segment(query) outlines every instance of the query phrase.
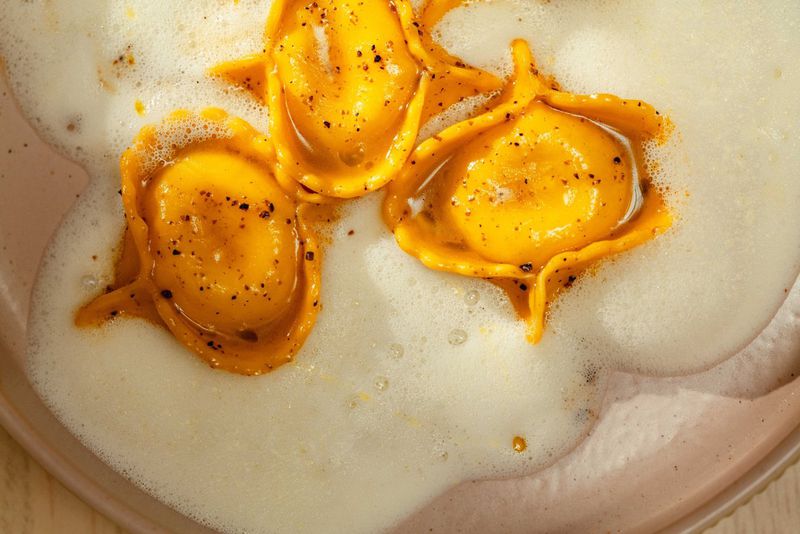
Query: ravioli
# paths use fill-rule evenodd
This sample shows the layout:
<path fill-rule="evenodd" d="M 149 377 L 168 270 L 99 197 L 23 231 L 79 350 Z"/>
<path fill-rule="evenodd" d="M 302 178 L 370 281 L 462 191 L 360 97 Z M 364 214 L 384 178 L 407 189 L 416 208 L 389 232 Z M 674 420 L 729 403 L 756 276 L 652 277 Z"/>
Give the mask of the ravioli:
<path fill-rule="evenodd" d="M 560 290 L 571 285 L 579 274 L 597 260 L 638 245 L 669 228 L 672 219 L 660 193 L 650 182 L 642 158 L 642 142 L 665 135 L 669 125 L 652 106 L 638 100 L 626 100 L 610 95 L 576 95 L 560 91 L 556 83 L 543 77 L 536 68 L 527 43 L 519 40 L 512 44 L 515 72 L 512 82 L 490 111 L 454 125 L 418 146 L 401 176 L 388 186 L 383 213 L 400 247 L 430 268 L 493 280 L 507 290 L 529 324 L 528 338 L 535 343 L 542 337 L 546 308 Z"/>
<path fill-rule="evenodd" d="M 153 126 L 144 128 L 121 159 L 122 193 L 127 229 L 114 283 L 106 293 L 79 310 L 76 321 L 80 325 L 97 324 L 120 315 L 142 316 L 166 326 L 172 334 L 211 366 L 242 374 L 255 375 L 267 372 L 292 359 L 310 331 L 319 308 L 320 260 L 318 241 L 309 224 L 311 208 L 280 187 L 270 171 L 275 152 L 267 139 L 242 120 L 230 117 L 221 110 L 209 109 L 196 116 L 184 111 L 174 112 L 161 130 L 198 130 L 193 142 L 169 148 Z"/>
<path fill-rule="evenodd" d="M 270 117 L 270 134 L 275 144 L 277 161 L 276 175 L 282 183 L 294 181 L 303 185 L 308 201 L 323 202 L 328 198 L 351 198 L 364 195 L 385 185 L 398 173 L 414 148 L 421 123 L 465 97 L 499 89 L 502 83 L 489 73 L 467 66 L 432 42 L 427 27 L 434 25 L 445 11 L 438 8 L 440 2 L 430 2 L 418 19 L 408 0 L 375 0 L 364 2 L 333 0 L 278 0 L 271 8 L 266 30 L 265 52 L 219 65 L 212 72 L 252 92 L 267 103 Z"/>
<path fill-rule="evenodd" d="M 637 245 L 665 230 L 672 221 L 658 190 L 651 186 L 641 155 L 644 140 L 665 135 L 665 122 L 648 103 L 605 95 L 572 95 L 538 72 L 524 40 L 512 43 L 515 71 L 512 81 L 482 114 L 452 126 L 415 147 L 420 123 L 470 95 L 495 91 L 500 83 L 494 76 L 464 64 L 435 43 L 429 30 L 460 0 L 429 1 L 417 14 L 406 0 L 358 2 L 278 0 L 269 12 L 264 53 L 217 66 L 212 72 L 248 89 L 266 102 L 270 118 L 269 137 L 219 110 L 206 110 L 200 117 L 215 134 L 172 146 L 170 155 L 152 168 L 152 161 L 166 149 L 153 128 L 145 128 L 122 158 L 122 191 L 128 225 L 124 248 L 110 292 L 79 310 L 78 324 L 94 324 L 121 314 L 138 315 L 166 325 L 179 340 L 213 366 L 244 374 L 260 374 L 292 359 L 312 327 L 319 307 L 319 249 L 309 223 L 315 205 L 366 194 L 391 182 L 384 203 L 384 217 L 401 248 L 431 268 L 490 279 L 505 289 L 528 324 L 530 341 L 541 339 L 548 302 L 596 260 Z M 192 117 L 181 110 L 166 121 L 173 127 Z"/>

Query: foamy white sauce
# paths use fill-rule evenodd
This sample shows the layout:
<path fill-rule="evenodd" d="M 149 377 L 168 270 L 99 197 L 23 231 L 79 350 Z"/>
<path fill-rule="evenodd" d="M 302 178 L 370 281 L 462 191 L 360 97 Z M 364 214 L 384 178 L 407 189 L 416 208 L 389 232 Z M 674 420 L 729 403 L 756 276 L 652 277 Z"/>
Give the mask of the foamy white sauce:
<path fill-rule="evenodd" d="M 451 485 L 466 479 L 529 474 L 573 447 L 592 422 L 608 368 L 620 368 L 668 375 L 705 369 L 751 340 L 775 313 L 800 266 L 799 102 L 794 97 L 800 82 L 793 51 L 800 48 L 798 6 L 656 5 L 650 2 L 477 4 L 451 13 L 440 27 L 442 43 L 466 60 L 503 73 L 508 67 L 508 41 L 519 36 L 529 39 L 541 66 L 571 91 L 610 92 L 651 102 L 672 118 L 678 128 L 668 144 L 649 153 L 662 165 L 657 180 L 669 189 L 679 219 L 668 235 L 602 265 L 595 277 L 583 277 L 559 300 L 542 343 L 531 347 L 502 292 L 484 282 L 430 271 L 399 250 L 378 217 L 379 194 L 350 204 L 324 260 L 322 313 L 296 364 L 255 379 L 210 370 L 161 329 L 138 320 L 121 320 L 95 331 L 77 331 L 72 324 L 74 309 L 93 294 L 86 277 L 108 282 L 122 223 L 116 159 L 141 125 L 180 107 L 220 106 L 264 129 L 266 114 L 245 95 L 205 76 L 206 67 L 259 49 L 268 6 L 264 3 L 189 2 L 109 7 L 99 2 L 75 8 L 74 3 L 16 4 L 0 13 L 0 45 L 23 109 L 48 140 L 85 165 L 94 179 L 52 244 L 37 285 L 30 328 L 30 375 L 36 387 L 64 423 L 109 463 L 161 499 L 202 522 L 229 531 L 372 531 L 392 524 Z M 525 436 L 529 448 L 521 455 L 510 448 L 514 435 Z M 132 52 L 135 65 L 112 65 L 114 58 Z M 142 119 L 133 110 L 138 98 L 148 111 Z M 600 369 L 595 382 L 587 383 L 587 367 Z"/>

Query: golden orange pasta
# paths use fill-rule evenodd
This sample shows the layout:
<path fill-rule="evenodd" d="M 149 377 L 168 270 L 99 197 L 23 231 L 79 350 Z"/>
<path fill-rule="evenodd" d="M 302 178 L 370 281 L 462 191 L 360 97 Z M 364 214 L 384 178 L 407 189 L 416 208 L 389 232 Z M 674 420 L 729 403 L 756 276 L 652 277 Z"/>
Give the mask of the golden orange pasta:
<path fill-rule="evenodd" d="M 560 289 L 573 283 L 577 274 L 597 260 L 646 241 L 670 226 L 671 219 L 659 191 L 651 185 L 641 155 L 643 141 L 665 134 L 665 122 L 653 107 L 638 100 L 625 100 L 609 95 L 576 95 L 560 91 L 554 83 L 540 75 L 525 41 L 513 42 L 515 72 L 512 82 L 490 111 L 454 125 L 419 145 L 401 175 L 388 187 L 383 213 L 401 248 L 420 259 L 429 268 L 495 280 L 510 293 L 514 301 L 524 300 L 523 314 L 529 321 L 529 339 L 537 342 L 542 335 L 546 306 Z"/>
<path fill-rule="evenodd" d="M 267 24 L 264 52 L 216 66 L 211 72 L 247 89 L 267 103 L 270 117 L 270 134 L 276 149 L 276 177 L 283 183 L 295 181 L 303 185 L 308 200 L 319 202 L 331 197 L 350 198 L 361 196 L 386 184 L 397 174 L 414 148 L 421 122 L 466 96 L 497 89 L 502 85 L 494 76 L 465 65 L 433 43 L 424 24 L 434 25 L 443 12 L 435 1 L 417 18 L 408 0 L 345 1 L 341 0 L 278 0 L 272 6 Z"/>
<path fill-rule="evenodd" d="M 230 117 L 220 110 L 210 109 L 196 115 L 183 111 L 174 112 L 160 129 L 145 127 L 121 159 L 122 192 L 127 228 L 115 280 L 109 291 L 80 309 L 75 321 L 80 325 L 96 324 L 120 315 L 141 316 L 165 325 L 180 341 L 212 366 L 243 374 L 262 374 L 292 359 L 311 330 L 319 308 L 320 256 L 317 240 L 308 223 L 307 205 L 298 202 L 296 195 L 281 188 L 270 171 L 275 156 L 270 141 L 242 120 Z M 169 136 L 159 135 L 162 130 L 174 137 L 188 131 L 190 139 L 185 145 L 169 146 Z"/>

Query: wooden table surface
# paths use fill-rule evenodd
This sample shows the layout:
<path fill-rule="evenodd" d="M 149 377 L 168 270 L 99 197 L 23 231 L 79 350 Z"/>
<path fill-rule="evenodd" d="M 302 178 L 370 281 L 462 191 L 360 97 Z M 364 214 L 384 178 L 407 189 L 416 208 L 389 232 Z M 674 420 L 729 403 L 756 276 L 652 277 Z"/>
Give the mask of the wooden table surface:
<path fill-rule="evenodd" d="M 4 430 L 0 427 L 0 533 L 33 534 L 75 533 L 82 534 L 125 534 L 124 530 L 80 500 L 49 474 L 18 445 Z M 747 504 L 741 507 L 731 516 L 725 519 L 704 534 L 779 534 L 800 532 L 800 464 L 787 470 L 782 477 Z"/>

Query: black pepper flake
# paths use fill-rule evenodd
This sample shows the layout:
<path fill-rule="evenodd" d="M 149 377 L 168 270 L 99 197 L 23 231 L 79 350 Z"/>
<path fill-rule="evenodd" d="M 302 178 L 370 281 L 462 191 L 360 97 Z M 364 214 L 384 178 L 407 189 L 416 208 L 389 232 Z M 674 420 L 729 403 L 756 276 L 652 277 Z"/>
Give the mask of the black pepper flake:
<path fill-rule="evenodd" d="M 380 62 L 382 58 L 381 56 L 376 54 L 374 57 L 374 61 L 375 63 L 379 63 Z"/>
<path fill-rule="evenodd" d="M 621 158 L 617 156 L 615 158 L 614 156 L 613 162 L 616 164 L 620 164 L 621 162 Z"/>
<path fill-rule="evenodd" d="M 519 286 L 520 290 L 525 291 L 527 291 L 528 288 L 526 284 L 522 283 L 520 283 Z"/>
<path fill-rule="evenodd" d="M 112 310 L 110 313 L 111 316 L 114 317 L 112 316 L 117 316 L 119 312 L 116 310 Z"/>
<path fill-rule="evenodd" d="M 170 290 L 166 289 L 161 291 L 161 296 L 166 299 L 171 299 L 173 296 L 172 292 Z"/>
<path fill-rule="evenodd" d="M 326 128 L 330 128 L 331 127 L 331 123 L 329 121 L 325 120 L 324 122 L 323 120 L 323 124 Z"/>
<path fill-rule="evenodd" d="M 247 203 L 242 203 L 239 205 L 239 209 L 245 211 L 247 211 L 249 208 L 249 204 Z"/>
<path fill-rule="evenodd" d="M 533 266 L 532 263 L 524 263 L 526 264 L 522 264 L 518 267 L 524 272 L 530 272 L 533 270 Z"/>
<path fill-rule="evenodd" d="M 312 251 L 307 251 L 305 254 L 305 259 L 308 261 L 313 261 L 314 259 L 314 252 Z"/>
<path fill-rule="evenodd" d="M 270 217 L 270 212 L 265 210 L 263 211 L 261 211 L 259 215 L 260 218 L 265 219 Z"/>

